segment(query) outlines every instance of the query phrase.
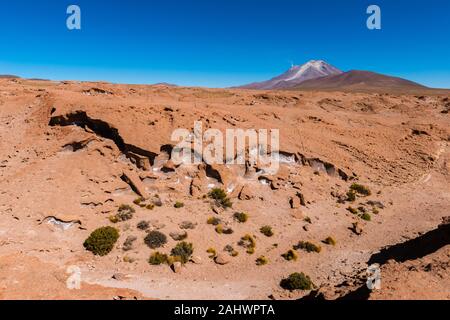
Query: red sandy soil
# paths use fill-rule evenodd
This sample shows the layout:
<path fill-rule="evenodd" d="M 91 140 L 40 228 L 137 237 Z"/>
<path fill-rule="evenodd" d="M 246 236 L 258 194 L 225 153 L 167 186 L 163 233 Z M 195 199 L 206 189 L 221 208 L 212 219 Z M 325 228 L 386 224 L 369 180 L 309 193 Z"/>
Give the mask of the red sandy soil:
<path fill-rule="evenodd" d="M 104 83 L 58 82 L 2 79 L 0 87 L 0 299 L 111 299 L 119 296 L 127 298 L 191 299 L 297 299 L 309 294 L 304 291 L 285 292 L 279 285 L 281 279 L 294 272 L 305 272 L 318 287 L 331 290 L 336 299 L 341 295 L 335 287 L 359 274 L 373 254 L 385 247 L 403 242 L 435 229 L 450 212 L 450 96 L 448 92 L 397 94 L 283 91 L 266 92 L 157 86 L 115 85 Z M 280 150 L 295 162 L 282 164 L 278 174 L 265 176 L 262 184 L 255 175 L 256 168 L 243 166 L 214 166 L 215 175 L 208 177 L 204 165 L 172 167 L 164 150 L 175 143 L 170 138 L 175 128 L 192 128 L 195 121 L 202 121 L 204 128 L 246 128 L 280 129 Z M 374 293 L 371 298 L 407 299 L 424 298 L 448 299 L 448 244 L 434 252 L 413 261 L 385 263 L 381 268 L 388 290 Z M 177 243 L 168 234 L 182 231 L 179 226 L 184 220 L 196 224 L 195 229 L 189 229 L 187 241 L 193 243 L 196 263 L 189 262 L 176 274 L 167 266 L 152 266 L 147 262 L 152 251 L 144 243 L 145 232 L 135 227 L 142 220 L 150 221 L 151 229 L 158 229 L 170 239 L 160 251 L 166 253 Z M 112 252 L 103 258 L 84 250 L 83 242 L 95 228 L 111 225 L 119 229 L 120 238 Z M 133 176 L 141 191 L 149 198 L 160 197 L 163 206 L 150 210 L 132 204 L 138 196 L 121 177 L 125 171 Z M 212 185 L 227 189 L 233 204 L 233 209 L 217 210 L 205 197 Z M 300 241 L 310 241 L 322 246 L 321 253 L 308 253 L 299 249 L 297 261 L 286 261 L 280 256 Z M 79 292 L 65 288 L 66 268 L 72 264 L 81 268 L 83 285 Z M 370 196 L 357 198 L 355 202 L 340 202 L 354 182 L 366 185 L 372 191 Z M 137 210 L 132 220 L 114 224 L 109 219 L 122 203 L 132 205 Z M 232 235 L 219 234 L 205 221 L 212 216 L 217 216 L 234 231 Z M 256 240 L 256 252 L 250 256 L 237 243 L 245 234 L 253 234 Z M 211 247 L 227 258 L 229 264 L 217 265 L 205 251 Z M 346 209 L 362 207 L 371 214 L 371 221 L 365 221 Z M 248 212 L 249 222 L 239 224 L 233 218 L 234 212 Z M 73 223 L 66 231 L 51 223 L 51 217 Z M 131 251 L 123 251 L 123 243 L 128 236 L 137 236 Z M 258 232 L 262 225 L 271 225 L 275 235 L 269 238 Z M 239 255 L 233 258 L 222 250 L 227 245 L 232 245 Z M 268 265 L 257 266 L 255 261 L 260 255 L 269 258 Z M 375 213 L 368 200 L 380 202 L 384 208 Z M 356 221 L 363 230 L 358 236 L 349 229 Z M 329 235 L 337 241 L 335 246 L 322 243 Z M 438 265 L 427 272 L 421 267 L 429 263 Z M 173 208 L 177 200 L 186 204 L 180 209 Z M 297 193 L 304 195 L 305 203 L 300 205 Z M 138 166 L 128 158 L 144 159 Z M 158 169 L 165 165 L 171 170 L 167 174 Z M 83 115 L 83 119 L 74 122 L 74 114 Z M 118 144 L 118 136 L 125 146 Z M 113 131 L 116 141 L 110 139 Z"/>

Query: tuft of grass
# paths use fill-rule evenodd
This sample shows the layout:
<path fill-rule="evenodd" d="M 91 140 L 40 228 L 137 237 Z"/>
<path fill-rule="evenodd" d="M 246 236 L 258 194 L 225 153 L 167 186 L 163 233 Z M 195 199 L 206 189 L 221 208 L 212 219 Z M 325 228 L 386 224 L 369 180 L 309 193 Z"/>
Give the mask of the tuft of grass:
<path fill-rule="evenodd" d="M 242 212 L 236 212 L 234 215 L 234 219 L 239 222 L 242 223 L 244 223 L 248 221 L 248 215 L 246 213 Z"/>
<path fill-rule="evenodd" d="M 214 248 L 210 248 L 205 251 L 209 254 L 209 258 L 213 259 L 217 256 L 217 252 Z"/>
<path fill-rule="evenodd" d="M 182 202 L 177 201 L 174 205 L 175 208 L 180 209 L 178 208 L 183 208 L 184 207 L 184 203 Z"/>
<path fill-rule="evenodd" d="M 154 252 L 150 257 L 148 262 L 152 265 L 159 265 L 168 263 L 168 256 L 159 252 Z"/>
<path fill-rule="evenodd" d="M 312 243 L 308 241 L 304 242 L 305 241 L 300 241 L 295 247 L 294 245 L 294 249 L 297 250 L 301 249 L 306 251 L 310 253 L 311 252 L 321 253 L 321 247 Z"/>
<path fill-rule="evenodd" d="M 306 217 L 305 216 L 304 221 L 310 224 L 312 224 L 312 221 L 310 217 Z"/>
<path fill-rule="evenodd" d="M 336 241 L 333 237 L 329 236 L 331 237 L 328 237 L 322 242 L 328 245 L 330 245 L 334 246 L 338 243 Z"/>
<path fill-rule="evenodd" d="M 227 193 L 222 189 L 218 188 L 215 188 L 210 191 L 208 195 L 211 199 L 212 199 L 216 201 L 216 204 L 221 206 L 224 208 L 230 208 L 232 207 L 232 203 L 230 199 L 227 197 Z"/>
<path fill-rule="evenodd" d="M 256 242 L 253 236 L 252 236 L 248 234 L 241 238 L 241 239 L 238 243 L 238 245 L 243 247 L 247 249 L 247 253 L 250 254 L 254 254 L 256 246 Z"/>
<path fill-rule="evenodd" d="M 183 242 L 178 243 L 171 251 L 171 256 L 175 258 L 174 259 L 178 261 L 178 260 L 184 264 L 188 262 L 190 259 L 194 251 L 193 245 L 192 243 L 188 243 L 183 241 Z"/>
<path fill-rule="evenodd" d="M 298 255 L 297 254 L 294 250 L 291 249 L 286 252 L 287 253 L 282 254 L 282 256 L 285 260 L 290 261 L 296 261 L 298 259 Z"/>
<path fill-rule="evenodd" d="M 152 249 L 156 249 L 161 247 L 165 245 L 167 242 L 167 236 L 164 234 L 158 231 L 152 231 L 148 233 L 149 234 L 145 237 L 144 241 L 147 246 Z"/>
<path fill-rule="evenodd" d="M 358 214 L 358 210 L 350 206 L 350 207 L 347 208 L 347 212 L 348 211 L 353 214 L 356 215 Z"/>
<path fill-rule="evenodd" d="M 352 202 L 356 201 L 356 194 L 353 190 L 349 190 L 346 195 L 347 195 L 347 201 Z"/>
<path fill-rule="evenodd" d="M 91 233 L 89 237 L 85 241 L 83 245 L 86 249 L 86 250 L 90 251 L 95 255 L 101 256 L 105 256 L 112 251 L 116 242 L 119 238 L 119 234 L 118 230 L 112 227 L 107 226 L 97 229 Z"/>
<path fill-rule="evenodd" d="M 209 219 L 208 217 L 207 224 L 217 226 L 220 224 L 221 224 L 221 219 L 216 217 L 210 217 Z"/>
<path fill-rule="evenodd" d="M 155 206 L 154 204 L 148 204 L 148 206 L 147 204 L 145 208 L 148 210 L 152 210 L 156 207 Z"/>
<path fill-rule="evenodd" d="M 120 206 L 117 213 L 115 217 L 119 223 L 120 222 L 121 222 L 129 220 L 133 218 L 133 214 L 135 213 L 135 209 L 128 205 L 124 205 L 124 204 Z"/>
<path fill-rule="evenodd" d="M 266 225 L 266 226 L 261 227 L 260 230 L 261 233 L 268 237 L 272 237 L 274 234 L 274 233 L 271 226 Z"/>
<path fill-rule="evenodd" d="M 360 218 L 366 221 L 371 221 L 371 216 L 370 214 L 366 212 L 367 213 L 362 213 L 364 214 L 360 215 Z"/>
<path fill-rule="evenodd" d="M 350 190 L 355 192 L 363 196 L 370 196 L 371 194 L 371 192 L 369 188 L 363 185 L 355 183 L 354 183 L 350 186 Z"/>
<path fill-rule="evenodd" d="M 257 266 L 261 266 L 265 265 L 269 263 L 269 259 L 268 258 L 264 256 L 260 256 L 260 257 L 256 259 L 256 264 Z"/>
<path fill-rule="evenodd" d="M 313 289 L 314 285 L 309 276 L 308 276 L 303 273 L 294 273 L 288 276 L 288 278 L 284 279 L 280 282 L 280 285 L 283 289 L 292 291 L 295 290 L 309 290 Z"/>
<path fill-rule="evenodd" d="M 144 203 L 145 199 L 142 197 L 140 197 L 136 199 L 133 201 L 134 204 L 140 206 L 143 201 Z"/>
<path fill-rule="evenodd" d="M 140 221 L 137 225 L 137 227 L 139 230 L 143 230 L 144 231 L 149 229 L 150 225 L 148 221 Z"/>

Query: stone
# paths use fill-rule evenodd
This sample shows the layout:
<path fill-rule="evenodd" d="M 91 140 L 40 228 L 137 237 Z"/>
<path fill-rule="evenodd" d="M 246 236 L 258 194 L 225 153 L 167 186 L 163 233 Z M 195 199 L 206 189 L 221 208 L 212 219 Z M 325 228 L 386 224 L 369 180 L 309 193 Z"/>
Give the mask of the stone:
<path fill-rule="evenodd" d="M 239 197 L 237 197 L 241 200 L 250 200 L 254 198 L 255 197 L 251 189 L 247 184 L 246 186 L 244 186 L 239 194 Z"/>
<path fill-rule="evenodd" d="M 121 273 L 117 273 L 113 275 L 112 278 L 113 279 L 117 280 L 118 281 L 123 281 L 127 279 L 128 277 L 124 274 Z"/>
<path fill-rule="evenodd" d="M 172 239 L 176 241 L 181 241 L 186 239 L 188 235 L 186 231 L 181 231 L 183 232 L 173 232 L 169 234 Z"/>
<path fill-rule="evenodd" d="M 192 263 L 197 264 L 202 264 L 202 258 L 199 256 L 192 256 L 190 260 Z"/>
<path fill-rule="evenodd" d="M 225 265 L 229 263 L 230 263 L 230 259 L 227 255 L 219 254 L 214 258 L 215 263 L 221 265 Z"/>
<path fill-rule="evenodd" d="M 181 273 L 182 269 L 182 267 L 183 267 L 181 262 L 174 262 L 171 267 L 172 267 L 172 270 L 176 273 Z"/>
<path fill-rule="evenodd" d="M 127 170 L 123 172 L 122 176 L 122 180 L 129 184 L 133 191 L 134 191 L 139 195 L 145 199 L 147 199 L 149 196 L 147 192 L 143 183 L 140 178 L 137 174 L 130 170 Z"/>
<path fill-rule="evenodd" d="M 184 221 L 179 224 L 180 229 L 190 229 L 192 230 L 196 228 L 197 224 L 198 223 L 194 223 L 190 221 Z"/>
<path fill-rule="evenodd" d="M 361 226 L 360 226 L 358 222 L 354 222 L 356 223 L 353 223 L 351 228 L 350 228 L 353 232 L 354 233 L 357 235 L 361 235 L 363 232 L 363 230 Z"/>

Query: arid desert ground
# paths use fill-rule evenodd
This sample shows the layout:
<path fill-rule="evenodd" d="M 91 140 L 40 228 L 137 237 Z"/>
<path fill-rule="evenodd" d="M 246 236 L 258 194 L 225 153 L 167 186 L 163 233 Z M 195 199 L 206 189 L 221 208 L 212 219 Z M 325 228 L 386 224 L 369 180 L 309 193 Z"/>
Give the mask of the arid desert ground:
<path fill-rule="evenodd" d="M 0 78 L 0 299 L 380 299 L 450 299 L 450 92 L 444 91 L 405 92 L 269 91 L 190 88 L 161 85 L 154 86 L 42 81 Z M 201 121 L 204 128 L 279 129 L 282 164 L 277 174 L 263 174 L 253 165 L 176 165 L 170 160 L 171 134 L 177 128 L 192 129 L 195 121 Z M 85 249 L 84 242 L 95 229 L 106 226 L 117 228 L 120 236 L 109 255 L 98 256 Z M 169 255 L 173 247 L 182 240 L 192 244 L 194 251 L 189 262 L 175 266 L 149 264 L 149 258 L 155 251 Z M 313 290 L 284 290 L 279 282 L 294 272 L 307 274 L 315 285 Z M 369 293 L 365 288 L 367 266 L 374 263 L 380 264 L 381 288 Z M 223 189 L 232 203 L 231 209 L 218 206 L 207 195 L 215 188 Z M 168 242 L 156 250 L 150 248 L 143 239 L 154 230 L 165 234 Z M 73 268 L 79 268 L 81 288 L 70 289 L 66 284 Z M 114 219 L 122 205 L 132 206 L 134 212 L 124 222 Z M 245 248 L 241 239 L 247 235 L 253 240 L 253 249 Z M 313 244 L 321 250 L 303 250 L 298 242 Z M 274 233 L 269 238 L 259 230 L 269 225 Z M 247 222 L 237 221 L 235 213 L 246 213 Z M 289 260 L 282 256 L 290 250 L 298 258 Z M 257 258 L 264 258 L 265 265 L 257 265 Z"/>

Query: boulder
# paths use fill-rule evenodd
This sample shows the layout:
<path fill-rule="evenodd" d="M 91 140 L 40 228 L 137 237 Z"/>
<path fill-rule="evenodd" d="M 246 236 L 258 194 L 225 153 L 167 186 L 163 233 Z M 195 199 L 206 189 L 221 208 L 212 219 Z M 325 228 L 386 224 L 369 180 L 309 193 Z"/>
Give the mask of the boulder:
<path fill-rule="evenodd" d="M 231 260 L 230 260 L 229 256 L 222 254 L 218 254 L 214 259 L 215 263 L 221 265 L 225 265 L 229 263 L 230 263 Z"/>
<path fill-rule="evenodd" d="M 149 196 L 147 192 L 143 183 L 140 178 L 137 174 L 130 170 L 127 170 L 123 172 L 122 176 L 122 180 L 129 184 L 133 191 L 134 191 L 139 195 L 145 199 L 147 199 Z"/>

